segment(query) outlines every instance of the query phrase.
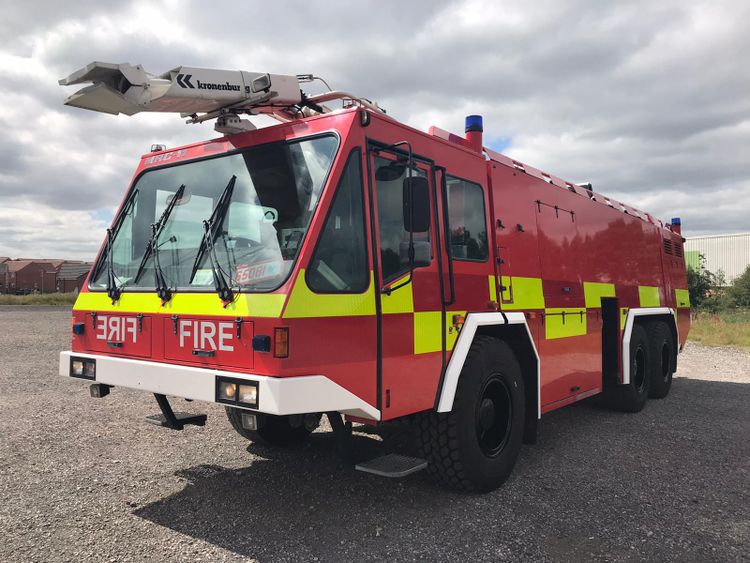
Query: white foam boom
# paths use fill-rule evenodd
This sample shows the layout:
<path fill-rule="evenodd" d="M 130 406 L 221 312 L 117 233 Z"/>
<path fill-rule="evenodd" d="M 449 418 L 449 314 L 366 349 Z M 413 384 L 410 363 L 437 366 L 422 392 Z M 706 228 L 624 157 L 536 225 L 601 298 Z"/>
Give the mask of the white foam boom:
<path fill-rule="evenodd" d="M 149 74 L 139 65 L 93 62 L 58 82 L 63 86 L 92 83 L 66 98 L 64 104 L 72 106 L 107 113 L 132 115 L 142 112 L 172 112 L 186 114 L 213 112 L 223 108 L 287 107 L 301 102 L 300 84 L 296 76 L 240 71 L 209 69 L 181 66 L 160 75 Z"/>

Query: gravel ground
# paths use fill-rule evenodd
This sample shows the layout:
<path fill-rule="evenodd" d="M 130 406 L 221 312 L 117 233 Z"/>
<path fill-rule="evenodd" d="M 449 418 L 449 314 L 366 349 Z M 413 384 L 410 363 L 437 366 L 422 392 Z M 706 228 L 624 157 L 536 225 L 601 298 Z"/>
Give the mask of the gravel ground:
<path fill-rule="evenodd" d="M 419 474 L 395 482 L 347 469 L 336 455 L 334 441 L 329 432 L 317 431 L 308 445 L 289 450 L 275 450 L 248 443 L 233 432 L 220 407 L 179 402 L 178 409 L 208 413 L 208 426 L 175 432 L 145 424 L 142 417 L 157 411 L 152 396 L 117 388 L 104 400 L 90 399 L 85 384 L 57 377 L 57 353 L 69 347 L 69 314 L 66 309 L 0 310 L 0 561 L 342 561 L 389 560 L 462 561 L 485 560 L 538 561 L 750 561 L 750 352 L 690 345 L 680 358 L 680 369 L 668 399 L 650 402 L 642 413 L 631 415 L 609 412 L 591 403 L 578 404 L 542 418 L 538 445 L 524 447 L 513 476 L 499 491 L 481 496 L 450 493 L 434 488 Z M 361 434 L 360 443 L 378 444 Z"/>

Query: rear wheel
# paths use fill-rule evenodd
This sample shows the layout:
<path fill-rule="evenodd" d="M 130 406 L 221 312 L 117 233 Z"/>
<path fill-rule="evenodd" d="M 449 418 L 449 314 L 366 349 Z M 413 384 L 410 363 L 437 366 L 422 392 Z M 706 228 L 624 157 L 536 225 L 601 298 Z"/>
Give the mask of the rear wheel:
<path fill-rule="evenodd" d="M 253 431 L 242 427 L 242 415 L 245 410 L 230 407 L 226 407 L 227 416 L 234 430 L 243 437 L 254 442 L 263 442 L 269 445 L 278 446 L 287 446 L 303 442 L 312 433 L 320 419 L 320 415 L 309 415 L 279 416 L 256 413 L 258 429 Z"/>
<path fill-rule="evenodd" d="M 418 433 L 422 456 L 428 460 L 428 471 L 438 483 L 449 488 L 473 492 L 486 492 L 497 488 L 508 478 L 516 462 L 522 442 L 525 407 L 524 383 L 517 359 L 508 344 L 491 337 L 477 336 L 470 349 L 460 376 L 453 409 L 450 413 L 425 413 L 418 421 Z"/>
<path fill-rule="evenodd" d="M 628 384 L 622 385 L 617 385 L 607 389 L 605 393 L 605 398 L 607 405 L 614 409 L 626 412 L 639 412 L 644 406 L 648 397 L 651 380 L 650 374 L 652 365 L 650 347 L 646 331 L 641 325 L 635 324 L 632 330 L 630 342 L 630 380 Z"/>
<path fill-rule="evenodd" d="M 674 344 L 672 332 L 666 323 L 661 321 L 656 321 L 648 325 L 648 336 L 650 348 L 651 372 L 649 397 L 656 398 L 665 398 L 669 392 L 675 367 L 674 362 Z"/>

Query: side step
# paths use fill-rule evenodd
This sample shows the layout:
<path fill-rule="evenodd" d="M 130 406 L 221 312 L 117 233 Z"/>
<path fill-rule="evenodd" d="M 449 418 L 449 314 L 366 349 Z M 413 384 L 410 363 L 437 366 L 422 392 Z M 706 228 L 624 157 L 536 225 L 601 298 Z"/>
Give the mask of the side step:
<path fill-rule="evenodd" d="M 428 462 L 424 459 L 392 453 L 381 457 L 376 458 L 366 462 L 355 465 L 356 470 L 381 476 L 391 478 L 401 478 L 426 468 Z"/>
<path fill-rule="evenodd" d="M 185 425 L 189 425 L 204 426 L 208 416 L 204 414 L 195 414 L 179 412 L 175 413 L 171 407 L 166 396 L 159 394 L 154 394 L 162 413 L 148 416 L 145 419 L 148 423 L 175 430 L 183 430 Z"/>

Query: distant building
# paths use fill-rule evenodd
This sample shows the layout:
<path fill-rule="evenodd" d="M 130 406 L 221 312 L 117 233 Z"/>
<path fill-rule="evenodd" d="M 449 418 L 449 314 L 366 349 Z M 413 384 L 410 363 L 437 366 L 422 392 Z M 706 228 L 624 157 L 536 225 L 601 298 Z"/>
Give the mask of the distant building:
<path fill-rule="evenodd" d="M 11 258 L 7 257 L 0 257 L 0 293 L 6 293 L 5 285 L 6 283 L 6 276 L 7 266 L 4 264 Z"/>
<path fill-rule="evenodd" d="M 36 292 L 48 293 L 56 291 L 56 282 L 57 268 L 51 263 L 25 259 L 20 259 L 16 260 L 8 260 L 3 263 L 4 269 L 4 281 L 3 285 L 5 293 Z"/>
<path fill-rule="evenodd" d="M 57 291 L 67 293 L 81 289 L 93 264 L 82 262 L 65 262 L 60 267 L 57 273 Z"/>
<path fill-rule="evenodd" d="M 20 294 L 33 293 L 72 292 L 81 289 L 92 266 L 89 262 L 54 259 L 30 259 L 26 258 L 12 259 L 5 257 L 0 257 L 0 293 Z"/>
<path fill-rule="evenodd" d="M 741 275 L 750 264 L 750 233 L 686 237 L 685 248 L 685 255 L 687 266 L 696 269 L 700 267 L 700 255 L 705 256 L 705 268 L 713 273 L 724 272 L 726 283 L 731 284 L 734 279 Z"/>

